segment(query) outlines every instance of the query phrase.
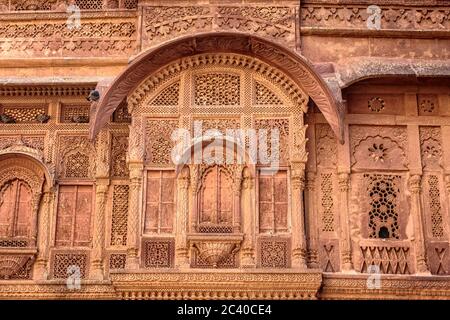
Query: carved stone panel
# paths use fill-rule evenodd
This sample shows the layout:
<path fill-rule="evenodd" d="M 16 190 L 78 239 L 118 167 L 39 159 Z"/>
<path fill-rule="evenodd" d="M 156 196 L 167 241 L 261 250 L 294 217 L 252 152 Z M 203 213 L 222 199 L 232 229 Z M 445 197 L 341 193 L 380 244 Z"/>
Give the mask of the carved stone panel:
<path fill-rule="evenodd" d="M 174 257 L 174 243 L 173 239 L 165 239 L 148 239 L 143 241 L 142 250 L 142 263 L 144 268 L 169 268 L 173 267 Z"/>
<path fill-rule="evenodd" d="M 427 253 L 428 263 L 430 270 L 433 275 L 448 275 L 450 272 L 450 261 L 449 242 L 437 242 L 431 241 L 427 243 Z"/>
<path fill-rule="evenodd" d="M 254 5 L 248 6 L 202 5 L 200 4 L 196 6 L 148 6 L 144 7 L 144 28 L 143 41 L 145 46 L 149 47 L 166 40 L 185 35 L 200 32 L 222 31 L 251 33 L 277 41 L 290 46 L 295 46 L 295 20 L 296 10 L 295 6 L 264 6 Z"/>
<path fill-rule="evenodd" d="M 339 243 L 338 239 L 323 239 L 320 241 L 319 252 L 319 257 L 321 269 L 325 272 L 340 272 L 340 258 L 339 251 L 340 253 Z"/>
<path fill-rule="evenodd" d="M 56 245 L 61 247 L 80 246 L 88 246 L 91 242 L 91 219 L 93 207 L 93 195 L 92 186 L 76 186 L 65 185 L 60 186 L 59 193 L 56 224 Z"/>
<path fill-rule="evenodd" d="M 153 170 L 147 172 L 147 184 L 146 209 L 144 231 L 146 233 L 168 233 L 172 232 L 174 226 L 175 212 L 175 175 L 174 171 L 161 171 Z"/>
<path fill-rule="evenodd" d="M 354 169 L 389 169 L 406 170 L 408 163 L 407 154 L 407 135 L 405 127 L 385 127 L 381 126 L 377 128 L 373 126 L 350 126 L 350 134 L 352 158 L 352 165 Z"/>
<path fill-rule="evenodd" d="M 273 175 L 259 175 L 259 230 L 261 233 L 272 232 L 284 232 L 288 231 L 288 210 L 289 206 L 288 195 L 289 194 L 288 187 L 287 171 L 279 171 Z"/>

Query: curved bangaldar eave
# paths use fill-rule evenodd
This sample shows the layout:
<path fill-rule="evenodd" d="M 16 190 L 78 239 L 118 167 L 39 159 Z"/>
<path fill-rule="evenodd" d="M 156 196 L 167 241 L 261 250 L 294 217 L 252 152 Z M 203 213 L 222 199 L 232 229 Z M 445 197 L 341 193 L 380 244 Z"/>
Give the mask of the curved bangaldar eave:
<path fill-rule="evenodd" d="M 172 40 L 147 51 L 136 58 L 116 79 L 102 94 L 101 100 L 93 105 L 91 112 L 90 138 L 93 139 L 109 119 L 112 114 L 123 100 L 137 88 L 147 77 L 172 61 L 185 57 L 206 53 L 235 53 L 249 56 L 259 59 L 284 73 L 294 81 L 316 104 L 340 141 L 343 142 L 343 116 L 338 103 L 334 98 L 332 93 L 325 82 L 314 70 L 311 64 L 302 56 L 280 45 L 252 35 L 232 33 L 203 33 Z"/>

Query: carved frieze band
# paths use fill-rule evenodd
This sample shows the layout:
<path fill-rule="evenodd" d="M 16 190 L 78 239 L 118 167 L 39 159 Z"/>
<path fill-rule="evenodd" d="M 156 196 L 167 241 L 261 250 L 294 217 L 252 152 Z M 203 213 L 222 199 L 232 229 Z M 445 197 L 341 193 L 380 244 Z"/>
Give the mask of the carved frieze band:
<path fill-rule="evenodd" d="M 259 6 L 255 5 L 249 6 L 214 6 L 209 4 L 202 6 L 149 6 L 144 9 L 144 28 L 143 41 L 146 46 L 150 46 L 178 36 L 185 35 L 194 32 L 208 32 L 217 30 L 249 33 L 272 39 L 276 41 L 280 41 L 291 46 L 295 45 L 296 6 Z"/>
<path fill-rule="evenodd" d="M 340 5 L 328 4 L 310 4 L 302 5 L 301 14 L 301 21 L 302 27 L 352 29 L 368 29 L 367 25 L 369 20 L 379 19 L 381 29 L 408 30 L 448 30 L 450 27 L 450 11 L 448 7 L 432 7 L 400 6 L 392 5 L 390 1 L 384 5 L 379 5 L 377 11 L 367 9 L 371 3 L 366 5 L 356 4 Z M 425 4 L 425 0 L 421 3 Z"/>

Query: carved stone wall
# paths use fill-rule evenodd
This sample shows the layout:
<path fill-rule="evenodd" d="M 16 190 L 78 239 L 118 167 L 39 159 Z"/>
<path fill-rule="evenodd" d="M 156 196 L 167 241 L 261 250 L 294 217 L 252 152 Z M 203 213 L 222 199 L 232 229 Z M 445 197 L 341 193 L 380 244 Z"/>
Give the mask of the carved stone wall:
<path fill-rule="evenodd" d="M 220 1 L 76 0 L 81 21 L 63 0 L 0 0 L 0 147 L 0 298 L 234 299 L 395 298 L 449 298 L 450 289 L 449 215 L 450 211 L 450 140 L 449 52 L 449 8 L 439 0 L 427 1 L 413 0 L 375 1 L 380 12 L 368 10 L 373 0 L 240 1 Z M 382 274 L 382 288 L 373 291 L 367 287 L 367 277 L 375 271 Z M 233 130 L 264 132 L 268 137 L 257 142 L 251 132 L 242 137 Z M 81 290 L 71 290 L 66 282 L 79 274 Z M 369 28 L 371 22 L 380 22 L 380 28 Z M 261 155 L 270 161 L 261 164 Z"/>

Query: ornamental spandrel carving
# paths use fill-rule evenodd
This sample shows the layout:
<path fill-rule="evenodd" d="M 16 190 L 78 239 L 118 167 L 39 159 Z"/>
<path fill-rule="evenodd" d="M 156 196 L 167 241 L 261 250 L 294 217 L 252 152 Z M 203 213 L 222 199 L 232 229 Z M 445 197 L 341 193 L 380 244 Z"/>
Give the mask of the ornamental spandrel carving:
<path fill-rule="evenodd" d="M 94 144 L 89 141 L 87 137 L 83 136 L 61 136 L 59 139 L 59 144 L 58 155 L 59 159 L 58 164 L 58 169 L 59 177 L 70 178 L 91 178 L 95 175 L 96 161 L 96 149 Z"/>
<path fill-rule="evenodd" d="M 408 165 L 407 152 L 407 133 L 405 127 L 350 126 L 350 133 L 351 153 L 352 167 L 362 169 L 395 169 L 402 170 L 406 169 Z"/>
<path fill-rule="evenodd" d="M 316 124 L 316 139 L 317 165 L 322 167 L 333 168 L 336 166 L 337 156 L 337 141 L 332 130 L 330 126 L 326 124 Z"/>
<path fill-rule="evenodd" d="M 442 159 L 442 144 L 441 131 L 440 127 L 419 127 L 420 146 L 421 150 L 422 165 L 425 170 L 440 170 L 441 163 Z"/>
<path fill-rule="evenodd" d="M 170 165 L 172 162 L 172 150 L 174 146 L 174 141 L 171 140 L 172 135 L 178 127 L 179 121 L 175 119 L 159 119 L 157 120 L 147 120 L 146 125 L 146 136 L 145 134 L 146 145 L 145 160 L 152 164 L 159 164 Z"/>
<path fill-rule="evenodd" d="M 175 37 L 186 35 L 195 32 L 228 31 L 250 33 L 269 38 L 274 40 L 291 46 L 295 46 L 295 30 L 296 6 L 259 6 L 255 5 L 251 6 L 216 6 L 210 5 L 186 6 L 149 6 L 144 8 L 144 43 L 148 47 Z"/>

